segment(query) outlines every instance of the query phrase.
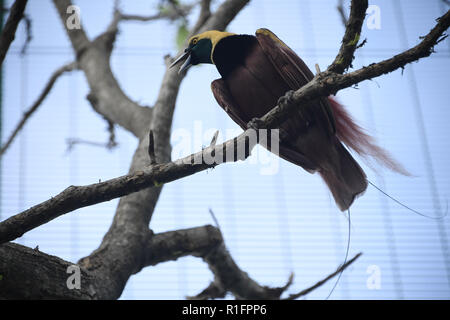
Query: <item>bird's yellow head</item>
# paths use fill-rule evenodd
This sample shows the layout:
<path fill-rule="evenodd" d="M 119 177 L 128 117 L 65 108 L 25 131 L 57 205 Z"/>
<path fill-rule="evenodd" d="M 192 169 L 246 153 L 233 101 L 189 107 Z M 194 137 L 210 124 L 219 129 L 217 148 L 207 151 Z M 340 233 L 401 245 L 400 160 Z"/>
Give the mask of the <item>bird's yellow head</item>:
<path fill-rule="evenodd" d="M 214 50 L 218 42 L 222 39 L 226 37 L 234 35 L 233 33 L 210 30 L 194 36 L 189 39 L 188 46 L 184 51 L 184 53 L 173 62 L 170 67 L 172 67 L 176 65 L 182 61 L 185 61 L 180 68 L 179 73 L 187 69 L 192 65 L 196 65 L 202 63 L 207 63 L 214 64 L 213 57 Z"/>

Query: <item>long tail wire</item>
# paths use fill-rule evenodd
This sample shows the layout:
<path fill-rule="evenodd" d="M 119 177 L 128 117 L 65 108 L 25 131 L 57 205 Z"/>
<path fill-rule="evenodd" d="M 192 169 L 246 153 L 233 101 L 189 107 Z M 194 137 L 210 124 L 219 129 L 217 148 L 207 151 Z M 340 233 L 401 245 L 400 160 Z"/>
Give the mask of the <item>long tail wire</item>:
<path fill-rule="evenodd" d="M 348 235 L 346 251 L 345 258 L 343 264 L 343 265 L 346 264 L 348 257 L 350 245 L 351 237 L 351 224 L 350 209 L 347 210 L 348 214 Z M 339 274 L 333 287 L 326 298 L 326 300 L 328 300 L 337 286 L 344 270 L 343 268 Z"/>
<path fill-rule="evenodd" d="M 384 191 L 369 180 L 367 178 L 368 183 L 371 185 L 380 192 L 396 203 L 410 211 L 415 213 L 423 217 L 431 219 L 438 220 L 442 219 L 447 216 L 448 210 L 448 202 L 446 205 L 446 209 L 445 213 L 441 216 L 435 217 L 424 214 L 416 210 L 415 210 L 404 204 Z"/>
<path fill-rule="evenodd" d="M 441 216 L 435 217 L 429 216 L 418 211 L 406 205 L 400 201 L 393 197 L 383 190 L 367 179 L 368 183 L 380 192 L 396 203 L 410 211 L 415 213 L 423 217 L 431 219 L 438 220 L 442 219 L 447 216 L 448 212 L 448 202 L 446 202 L 446 208 L 445 213 Z M 349 252 L 351 236 L 351 222 L 350 209 L 348 209 L 348 236 L 346 252 L 344 261 L 344 265 L 347 261 Z M 333 287 L 330 292 L 326 298 L 327 301 L 334 291 L 338 284 L 344 270 L 342 270 L 339 274 L 337 279 Z"/>

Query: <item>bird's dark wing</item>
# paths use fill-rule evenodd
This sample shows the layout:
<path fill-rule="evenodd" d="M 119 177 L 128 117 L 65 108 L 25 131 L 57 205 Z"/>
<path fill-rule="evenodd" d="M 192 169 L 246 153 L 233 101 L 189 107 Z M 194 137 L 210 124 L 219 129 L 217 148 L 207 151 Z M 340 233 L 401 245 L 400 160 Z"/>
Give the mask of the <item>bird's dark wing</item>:
<path fill-rule="evenodd" d="M 218 103 L 226 112 L 242 129 L 246 130 L 248 122 L 252 119 L 248 119 L 241 111 L 239 105 L 234 100 L 224 80 L 222 79 L 216 79 L 211 84 L 211 88 L 214 96 Z M 312 174 L 317 168 L 310 160 L 301 153 L 289 146 L 281 144 L 279 146 L 279 156 L 286 160 L 298 165 L 300 165 L 306 170 Z"/>
<path fill-rule="evenodd" d="M 300 57 L 273 33 L 270 30 L 263 28 L 256 30 L 256 37 L 262 49 L 288 86 L 293 90 L 299 89 L 313 79 L 314 75 Z M 327 126 L 331 132 L 335 133 L 335 124 L 332 110 L 327 100 L 328 99 L 320 99 L 320 106 L 326 116 L 324 119 L 327 123 Z"/>
<path fill-rule="evenodd" d="M 263 28 L 256 31 L 256 37 L 260 45 L 265 53 L 269 58 L 285 81 L 291 88 L 293 91 L 301 87 L 310 81 L 314 76 L 313 74 L 299 56 L 283 42 L 273 33 L 267 29 Z"/>
<path fill-rule="evenodd" d="M 211 84 L 211 88 L 214 96 L 218 103 L 225 111 L 239 126 L 245 130 L 247 127 L 247 123 L 252 119 L 247 119 L 244 115 L 240 110 L 239 106 L 237 104 L 234 100 L 224 80 L 222 79 L 215 79 Z"/>

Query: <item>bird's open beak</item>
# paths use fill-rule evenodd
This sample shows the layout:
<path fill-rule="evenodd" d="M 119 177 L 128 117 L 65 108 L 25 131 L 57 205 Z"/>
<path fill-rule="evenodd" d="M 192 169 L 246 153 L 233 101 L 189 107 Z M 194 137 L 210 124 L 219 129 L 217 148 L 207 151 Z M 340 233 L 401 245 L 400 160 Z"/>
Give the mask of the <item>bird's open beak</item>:
<path fill-rule="evenodd" d="M 191 50 L 188 48 L 187 47 L 182 55 L 177 58 L 169 67 L 170 68 L 171 68 L 181 62 L 184 61 L 179 70 L 178 73 L 180 73 L 186 70 L 192 65 L 191 62 Z"/>

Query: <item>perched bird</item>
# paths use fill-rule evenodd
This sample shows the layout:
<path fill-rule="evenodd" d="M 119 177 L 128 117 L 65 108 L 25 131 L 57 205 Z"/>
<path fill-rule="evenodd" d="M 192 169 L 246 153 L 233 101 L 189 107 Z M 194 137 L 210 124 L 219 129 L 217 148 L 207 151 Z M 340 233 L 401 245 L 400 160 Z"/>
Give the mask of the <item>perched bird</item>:
<path fill-rule="evenodd" d="M 280 97 L 284 96 L 287 91 L 299 89 L 313 78 L 313 74 L 300 57 L 268 29 L 258 29 L 255 35 L 240 35 L 227 32 L 209 31 L 193 36 L 183 54 L 171 64 L 173 66 L 184 61 L 180 68 L 180 73 L 193 65 L 203 63 L 215 65 L 223 78 L 212 81 L 211 88 L 218 103 L 238 125 L 245 129 L 252 119 L 261 117 L 276 105 Z M 303 168 L 310 173 L 318 172 L 329 188 L 340 210 L 348 209 L 356 197 L 364 192 L 368 185 L 365 173 L 343 144 L 364 156 L 371 156 L 383 164 L 396 171 L 405 172 L 386 152 L 375 144 L 373 140 L 361 127 L 356 124 L 344 108 L 332 98 L 319 99 L 298 107 L 295 113 L 279 126 L 284 133 L 279 146 L 279 156 Z"/>

